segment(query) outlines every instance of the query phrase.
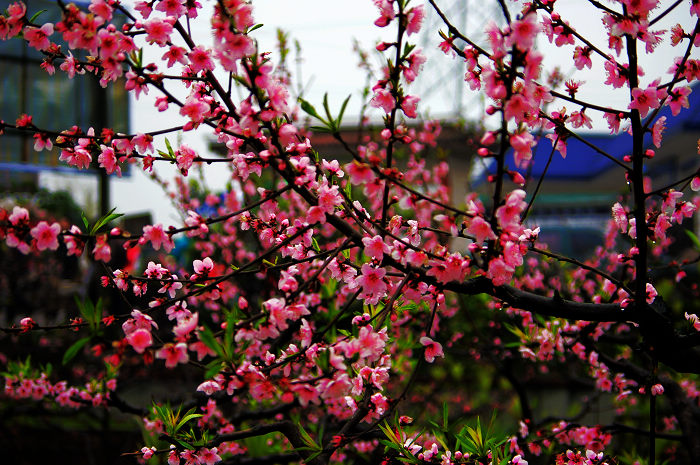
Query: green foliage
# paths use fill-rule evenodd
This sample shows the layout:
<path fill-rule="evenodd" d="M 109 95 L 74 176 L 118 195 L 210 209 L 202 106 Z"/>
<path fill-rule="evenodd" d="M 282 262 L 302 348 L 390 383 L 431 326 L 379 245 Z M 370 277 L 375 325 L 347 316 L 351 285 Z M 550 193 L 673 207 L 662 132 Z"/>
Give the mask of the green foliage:
<path fill-rule="evenodd" d="M 324 126 L 314 126 L 310 129 L 320 132 L 325 132 L 334 134 L 339 133 L 344 113 L 351 96 L 347 97 L 342 104 L 337 118 L 334 118 L 331 113 L 328 102 L 328 94 L 324 94 L 323 105 L 327 119 L 321 117 L 315 107 L 301 97 L 298 99 L 302 110 L 308 114 L 320 120 Z"/>
<path fill-rule="evenodd" d="M 81 217 L 86 230 L 91 235 L 95 235 L 105 226 L 110 222 L 125 215 L 116 213 L 113 213 L 117 208 L 113 208 L 106 214 L 99 218 L 91 228 L 88 220 L 84 213 L 81 213 Z"/>

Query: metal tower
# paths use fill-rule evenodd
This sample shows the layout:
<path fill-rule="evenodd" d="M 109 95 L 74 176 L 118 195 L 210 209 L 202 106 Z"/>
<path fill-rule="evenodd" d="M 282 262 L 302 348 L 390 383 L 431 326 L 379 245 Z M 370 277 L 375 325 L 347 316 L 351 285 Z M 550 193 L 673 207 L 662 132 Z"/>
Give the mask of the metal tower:
<path fill-rule="evenodd" d="M 430 4 L 426 2 L 425 7 L 426 14 L 418 43 L 427 59 L 423 69 L 415 85 L 418 93 L 422 99 L 422 109 L 429 109 L 430 116 L 455 119 L 475 117 L 484 109 L 485 103 L 479 92 L 471 91 L 464 80 L 466 69 L 464 62 L 458 57 L 446 56 L 437 46 L 442 40 L 437 31 L 446 31 L 448 29 Z M 435 0 L 436 4 L 454 26 L 466 36 L 471 37 L 478 45 L 484 45 L 486 41 L 483 29 L 488 21 L 502 22 L 502 15 L 497 3 L 480 0 Z M 466 44 L 460 41 L 454 41 L 462 49 Z"/>

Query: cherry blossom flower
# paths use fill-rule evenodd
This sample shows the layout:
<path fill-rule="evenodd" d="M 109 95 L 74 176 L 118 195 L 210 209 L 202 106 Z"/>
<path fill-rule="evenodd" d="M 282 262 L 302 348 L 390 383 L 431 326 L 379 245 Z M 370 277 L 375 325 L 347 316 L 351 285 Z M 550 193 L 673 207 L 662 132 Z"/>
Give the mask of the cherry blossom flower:
<path fill-rule="evenodd" d="M 385 268 L 378 268 L 372 267 L 369 263 L 365 263 L 361 268 L 362 273 L 356 280 L 358 284 L 362 287 L 362 293 L 360 297 L 369 304 L 376 305 L 381 298 L 385 297 L 388 286 L 384 280 L 386 272 Z"/>
<path fill-rule="evenodd" d="M 425 360 L 430 363 L 434 361 L 436 357 L 444 357 L 443 349 L 441 344 L 435 341 L 428 337 L 424 336 L 419 339 L 420 344 L 425 347 L 424 354 Z"/>
<path fill-rule="evenodd" d="M 404 97 L 401 103 L 401 108 L 406 116 L 410 118 L 417 118 L 417 106 L 420 99 L 419 97 L 409 95 Z"/>
<path fill-rule="evenodd" d="M 529 13 L 519 20 L 512 22 L 510 29 L 510 34 L 506 42 L 507 46 L 514 46 L 523 51 L 527 51 L 533 47 L 535 40 L 536 33 L 538 32 L 537 17 L 536 13 Z"/>
<path fill-rule="evenodd" d="M 186 176 L 194 162 L 195 158 L 198 156 L 196 152 L 185 144 L 182 144 L 179 148 L 176 153 L 176 159 L 177 165 L 183 175 Z"/>
<path fill-rule="evenodd" d="M 47 23 L 38 28 L 34 27 L 26 27 L 24 30 L 24 36 L 30 46 L 35 48 L 38 50 L 45 50 L 49 48 L 51 43 L 48 37 L 52 35 L 54 31 L 53 24 Z"/>
<path fill-rule="evenodd" d="M 121 168 L 118 163 L 114 148 L 103 145 L 99 145 L 102 150 L 98 158 L 99 166 L 105 169 L 108 174 L 118 173 L 116 174 L 121 177 Z"/>
<path fill-rule="evenodd" d="M 167 45 L 167 43 L 173 30 L 173 25 L 170 21 L 157 18 L 153 18 L 142 23 L 143 28 L 146 32 L 146 41 L 152 44 L 156 44 L 162 47 Z"/>
<path fill-rule="evenodd" d="M 163 359 L 165 360 L 165 366 L 168 368 L 173 368 L 179 364 L 183 364 L 189 362 L 189 357 L 187 351 L 187 344 L 181 342 L 177 343 L 167 343 L 155 353 L 156 358 Z"/>
<path fill-rule="evenodd" d="M 139 241 L 139 244 L 144 244 L 150 241 L 154 249 L 158 250 L 162 247 L 166 252 L 170 252 L 174 247 L 174 243 L 168 234 L 163 229 L 163 227 L 161 223 L 153 225 L 148 225 L 143 227 L 143 235 Z"/>
<path fill-rule="evenodd" d="M 189 118 L 194 123 L 200 123 L 204 120 L 210 109 L 210 105 L 194 94 L 188 97 L 178 113 Z"/>
<path fill-rule="evenodd" d="M 387 244 L 384 241 L 381 236 L 376 235 L 372 238 L 366 237 L 363 238 L 362 241 L 365 247 L 365 252 L 369 257 L 381 260 L 384 254 L 389 254 L 391 250 Z"/>
<path fill-rule="evenodd" d="M 413 8 L 412 8 L 406 12 L 407 23 L 406 28 L 406 34 L 411 35 L 420 31 L 421 26 L 424 16 L 424 5 L 419 5 Z"/>
<path fill-rule="evenodd" d="M 32 228 L 30 232 L 32 236 L 36 241 L 36 246 L 38 250 L 43 250 L 48 249 L 53 250 L 57 250 L 59 245 L 58 238 L 61 228 L 59 224 L 55 222 L 50 225 L 45 221 L 41 221 L 33 228 Z"/>
<path fill-rule="evenodd" d="M 128 334 L 126 338 L 128 343 L 132 346 L 137 353 L 144 353 L 145 349 L 146 349 L 152 345 L 152 336 L 150 330 L 143 328 L 139 328 Z"/>
<path fill-rule="evenodd" d="M 223 390 L 222 386 L 217 382 L 213 380 L 209 380 L 202 383 L 198 386 L 196 390 L 200 392 L 204 392 L 206 395 L 210 396 L 214 393 Z"/>
<path fill-rule="evenodd" d="M 218 453 L 218 448 L 214 447 L 210 449 L 206 448 L 200 448 L 197 454 L 198 459 L 198 463 L 202 465 L 213 465 L 218 462 L 222 460 Z"/>
<path fill-rule="evenodd" d="M 380 17 L 373 23 L 379 27 L 385 27 L 394 19 L 395 15 L 393 4 L 393 0 L 373 0 L 375 5 L 380 11 Z"/>
<path fill-rule="evenodd" d="M 688 87 L 680 87 L 673 90 L 669 93 L 669 97 L 666 101 L 666 103 L 671 109 L 673 116 L 677 116 L 680 112 L 681 107 L 685 108 L 689 108 L 688 96 L 691 92 L 691 89 Z"/>
<path fill-rule="evenodd" d="M 97 236 L 95 241 L 95 245 L 92 252 L 95 259 L 106 263 L 111 260 L 111 249 L 105 234 L 102 234 Z"/>
<path fill-rule="evenodd" d="M 385 113 L 390 113 L 394 109 L 395 105 L 395 101 L 393 96 L 389 90 L 383 88 L 375 89 L 375 96 L 370 100 L 370 105 L 377 108 L 381 108 Z"/>
<path fill-rule="evenodd" d="M 635 109 L 639 111 L 641 117 L 646 117 L 651 108 L 658 108 L 660 104 L 657 94 L 658 89 L 654 86 L 649 86 L 647 89 L 643 90 L 639 88 L 635 88 L 631 90 L 632 101 L 627 107 L 632 110 Z"/>
<path fill-rule="evenodd" d="M 652 139 L 653 143 L 657 148 L 661 148 L 662 135 L 666 127 L 666 117 L 662 116 L 656 121 L 652 127 Z"/>
<path fill-rule="evenodd" d="M 194 73 L 198 73 L 201 71 L 208 71 L 214 69 L 214 63 L 211 58 L 211 53 L 207 50 L 200 46 L 197 46 L 188 53 L 189 63 L 190 67 Z"/>

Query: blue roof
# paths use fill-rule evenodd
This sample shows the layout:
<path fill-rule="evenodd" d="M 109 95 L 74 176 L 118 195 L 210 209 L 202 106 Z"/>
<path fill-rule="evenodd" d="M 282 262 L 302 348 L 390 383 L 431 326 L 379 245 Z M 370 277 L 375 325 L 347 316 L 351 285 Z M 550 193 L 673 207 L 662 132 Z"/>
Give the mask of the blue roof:
<path fill-rule="evenodd" d="M 612 167 L 616 164 L 576 138 L 570 137 L 567 141 L 567 156 L 564 160 L 559 153 L 555 153 L 547 173 L 547 179 L 568 180 L 586 180 L 596 177 Z M 683 108 L 677 117 L 672 116 L 670 108 L 666 105 L 658 112 L 658 117 L 666 116 L 667 120 L 664 137 L 668 138 L 674 133 L 700 129 L 700 85 L 691 86 L 693 91 L 688 97 L 690 109 Z M 582 138 L 619 160 L 632 152 L 632 138 L 627 132 L 611 135 L 605 133 L 594 133 L 582 134 Z M 552 149 L 551 141 L 543 136 L 532 150 L 533 156 L 531 167 L 518 169 L 520 173 L 524 175 L 529 172 L 532 177 L 537 178 L 542 175 Z M 506 156 L 506 166 L 510 169 L 516 169 L 512 149 Z M 496 170 L 496 163 L 492 160 L 487 170 L 492 175 Z M 649 135 L 644 143 L 651 148 L 651 140 Z"/>

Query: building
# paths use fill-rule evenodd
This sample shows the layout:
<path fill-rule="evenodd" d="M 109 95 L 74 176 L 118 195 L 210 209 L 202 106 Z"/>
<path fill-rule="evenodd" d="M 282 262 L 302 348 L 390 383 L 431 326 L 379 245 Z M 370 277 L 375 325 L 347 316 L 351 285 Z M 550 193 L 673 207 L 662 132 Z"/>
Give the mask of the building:
<path fill-rule="evenodd" d="M 57 70 L 53 76 L 40 68 L 44 54 L 31 47 L 23 39 L 15 38 L 0 43 L 0 119 L 12 123 L 21 114 L 32 115 L 35 126 L 50 130 L 61 131 L 77 125 L 85 131 L 90 127 L 111 127 L 120 132 L 128 132 L 128 98 L 123 85 L 111 85 L 103 89 L 94 75 L 77 75 L 70 80 L 64 72 Z M 31 192 L 37 189 L 39 172 L 47 170 L 77 172 L 59 161 L 59 150 L 37 152 L 33 149 L 34 140 L 31 134 L 7 129 L 0 139 L 0 189 L 5 192 L 27 191 Z M 37 20 L 55 23 L 61 19 L 61 11 L 56 1 L 44 0 L 25 0 L 30 15 L 43 10 Z M 96 168 L 87 171 L 94 176 L 101 176 L 100 191 L 106 193 L 107 176 Z M 67 51 L 67 46 L 61 39 L 60 33 L 49 37 Z M 3 0 L 0 4 L 0 9 L 5 10 L 10 2 Z M 109 198 L 103 198 L 103 210 L 109 203 Z M 75 2 L 82 7 L 87 7 L 89 2 Z"/>

